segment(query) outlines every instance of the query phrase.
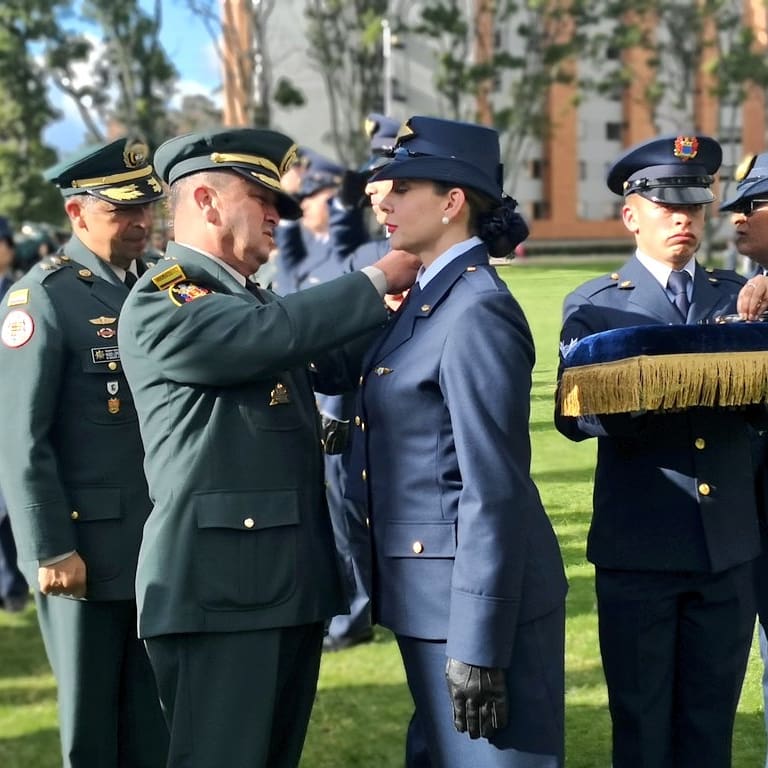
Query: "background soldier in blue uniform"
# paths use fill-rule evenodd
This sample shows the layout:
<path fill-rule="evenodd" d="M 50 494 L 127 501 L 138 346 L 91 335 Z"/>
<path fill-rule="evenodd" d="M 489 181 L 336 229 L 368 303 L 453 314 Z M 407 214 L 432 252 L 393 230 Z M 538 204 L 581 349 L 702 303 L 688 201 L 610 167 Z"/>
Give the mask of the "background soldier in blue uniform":
<path fill-rule="evenodd" d="M 734 231 L 734 244 L 740 254 L 748 257 L 755 265 L 755 274 L 764 275 L 768 269 L 768 153 L 763 153 L 749 158 L 734 196 L 720 206 L 720 213 L 730 213 Z M 762 554 L 755 562 L 755 581 L 758 616 L 760 621 L 760 648 L 764 666 L 763 679 L 763 700 L 767 734 L 768 730 L 768 647 L 767 631 L 768 625 L 768 434 L 762 429 L 755 439 L 755 462 L 757 470 L 757 494 Z M 765 764 L 768 768 L 768 755 Z"/>
<path fill-rule="evenodd" d="M 354 453 L 362 465 L 350 477 L 350 491 L 369 503 L 374 549 L 374 618 L 396 634 L 415 708 L 406 746 L 406 765 L 448 768 L 554 768 L 563 764 L 563 663 L 565 578 L 558 545 L 530 474 L 529 410 L 534 346 L 523 312 L 489 263 L 489 256 L 509 253 L 528 233 L 512 199 L 502 196 L 498 133 L 483 126 L 415 116 L 403 128 L 392 159 L 370 181 L 392 180 L 391 191 L 378 201 L 394 248 L 412 251 L 423 263 L 419 278 L 388 329 L 372 345 L 364 363 L 360 414 L 355 419 Z"/>
<path fill-rule="evenodd" d="M 556 417 L 557 428 L 571 440 L 598 439 L 592 520 L 586 555 L 595 564 L 600 643 L 613 727 L 613 768 L 725 768 L 731 764 L 732 728 L 756 618 L 751 565 L 760 550 L 746 410 L 693 408 L 684 411 L 585 417 Z M 585 283 L 565 299 L 561 347 L 591 334 L 631 326 L 694 323 L 734 311 L 744 279 L 730 271 L 701 269 L 695 258 L 703 234 L 705 206 L 715 200 L 710 187 L 721 160 L 721 146 L 708 136 L 662 136 L 626 151 L 613 165 L 606 180 L 611 191 L 624 196 L 622 220 L 637 242 L 636 254 L 613 274 Z M 753 317 L 766 296 L 764 282 L 752 290 L 747 312 Z"/>
<path fill-rule="evenodd" d="M 143 454 L 134 402 L 123 373 L 117 342 L 117 325 L 130 280 L 149 238 L 152 202 L 162 197 L 162 186 L 149 163 L 146 145 L 123 139 L 89 150 L 49 170 L 46 177 L 61 189 L 73 233 L 63 251 L 36 264 L 5 296 L 0 313 L 0 417 L 4 426 L 0 441 L 0 483 L 6 496 L 22 565 L 35 593 L 40 628 L 57 683 L 63 765 L 72 768 L 160 768 L 165 765 L 168 737 L 146 651 L 137 636 L 134 579 L 142 528 L 151 508 L 142 466 Z"/>
<path fill-rule="evenodd" d="M 298 216 L 297 204 L 281 191 L 280 178 L 295 157 L 295 146 L 285 135 L 267 130 L 232 130 L 178 137 L 163 144 L 156 153 L 157 170 L 169 184 L 176 242 L 168 243 L 167 257 L 140 280 L 125 306 L 120 329 L 121 353 L 134 391 L 147 455 L 146 469 L 155 506 L 146 525 L 137 574 L 140 634 L 145 639 L 171 731 L 170 768 L 229 766 L 288 768 L 298 763 L 316 687 L 324 622 L 345 609 L 325 495 L 320 425 L 312 389 L 356 383 L 360 355 L 352 353 L 388 318 L 382 299 L 385 289 L 401 290 L 414 281 L 416 260 L 398 254 L 381 260 L 374 266 L 281 299 L 247 280 L 268 259 L 279 218 Z M 328 354 L 347 342 L 350 357 Z M 311 378 L 308 364 L 314 359 L 316 375 Z"/>

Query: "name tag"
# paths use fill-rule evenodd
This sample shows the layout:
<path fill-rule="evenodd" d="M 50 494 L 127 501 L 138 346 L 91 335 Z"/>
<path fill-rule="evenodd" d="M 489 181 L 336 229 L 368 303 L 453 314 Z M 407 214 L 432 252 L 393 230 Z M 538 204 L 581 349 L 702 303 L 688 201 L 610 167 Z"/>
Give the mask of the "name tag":
<path fill-rule="evenodd" d="M 90 348 L 93 363 L 105 363 L 113 361 L 120 361 L 119 347 L 102 347 L 100 348 Z"/>

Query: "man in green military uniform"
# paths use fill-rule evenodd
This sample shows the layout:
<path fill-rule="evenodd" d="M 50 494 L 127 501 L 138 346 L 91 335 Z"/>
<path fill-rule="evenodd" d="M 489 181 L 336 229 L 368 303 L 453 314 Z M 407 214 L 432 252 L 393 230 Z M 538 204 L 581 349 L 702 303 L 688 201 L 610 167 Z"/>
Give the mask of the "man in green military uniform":
<path fill-rule="evenodd" d="M 163 195 L 144 144 L 121 139 L 89 150 L 49 170 L 46 177 L 61 189 L 73 234 L 63 251 L 40 262 L 9 291 L 0 310 L 0 417 L 4 427 L 0 440 L 0 483 L 6 495 L 22 566 L 35 592 L 40 627 L 57 684 L 63 764 L 67 768 L 160 768 L 166 763 L 168 736 L 146 652 L 137 636 L 134 581 L 141 531 L 151 507 L 142 467 L 143 454 L 136 413 L 116 344 L 118 318 L 151 230 L 151 204 Z"/>
<path fill-rule="evenodd" d="M 158 172 L 170 185 L 170 204 L 176 241 L 169 244 L 165 259 L 142 276 L 125 305 L 119 335 L 122 358 L 135 396 L 146 453 L 146 470 L 155 507 L 146 525 L 137 574 L 140 635 L 145 638 L 171 732 L 170 767 L 195 768 L 222 766 L 289 768 L 298 762 L 316 688 L 324 622 L 344 609 L 338 565 L 325 498 L 320 426 L 312 386 L 327 392 L 343 380 L 357 382 L 358 371 L 332 349 L 349 342 L 348 354 L 388 319 L 382 296 L 413 284 L 418 264 L 410 254 L 391 253 L 371 267 L 281 299 L 247 280 L 268 259 L 279 217 L 298 217 L 298 206 L 280 188 L 280 178 L 295 157 L 295 146 L 287 136 L 267 130 L 237 129 L 178 137 L 162 145 L 154 156 Z"/>

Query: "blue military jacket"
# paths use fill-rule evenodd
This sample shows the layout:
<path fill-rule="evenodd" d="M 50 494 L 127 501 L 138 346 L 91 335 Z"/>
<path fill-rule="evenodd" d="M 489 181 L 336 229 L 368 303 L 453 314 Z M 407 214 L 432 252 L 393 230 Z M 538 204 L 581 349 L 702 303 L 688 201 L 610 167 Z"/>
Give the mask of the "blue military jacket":
<path fill-rule="evenodd" d="M 353 451 L 359 467 L 351 473 L 348 494 L 368 501 L 375 552 L 374 619 L 401 635 L 447 641 L 447 655 L 470 664 L 504 667 L 509 664 L 518 624 L 547 614 L 563 602 L 567 588 L 558 544 L 530 474 L 529 409 L 534 346 L 523 312 L 489 263 L 486 248 L 480 245 L 459 256 L 435 276 L 417 298 L 412 294 L 365 359 L 363 388 Z"/>
<path fill-rule="evenodd" d="M 611 569 L 704 572 L 718 572 L 754 558 L 760 551 L 754 490 L 749 421 L 755 411 L 748 409 L 691 408 L 683 412 L 655 414 L 622 414 L 600 417 L 597 461 L 595 475 L 592 522 L 588 538 L 587 557 L 598 566 Z M 649 324 L 679 324 L 683 321 L 661 285 L 634 256 L 616 273 L 587 282 L 565 298 L 561 345 L 565 346 L 585 336 L 610 329 Z M 737 273 L 724 270 L 706 271 L 696 265 L 688 324 L 735 311 L 737 295 L 744 281 Z M 556 415 L 556 427 L 571 440 L 583 440 L 595 434 L 577 419 Z"/>
<path fill-rule="evenodd" d="M 183 632 L 232 631 L 296 625 L 320 621 L 344 611 L 332 533 L 326 505 L 320 431 L 312 386 L 335 391 L 358 374 L 345 370 L 346 357 L 334 356 L 325 367 L 319 358 L 384 323 L 388 315 L 368 277 L 357 273 L 281 299 L 264 290 L 258 299 L 221 266 L 201 253 L 171 242 L 166 257 L 140 279 L 125 306 L 120 329 L 120 351 L 135 394 L 146 453 L 146 470 L 154 507 L 146 526 L 137 573 L 140 635 L 147 636 Z M 310 379 L 308 363 L 316 361 L 317 379 Z"/>
<path fill-rule="evenodd" d="M 4 342 L 0 344 L 0 412 L 0 483 L 6 496 L 20 558 L 29 582 L 37 584 L 37 561 L 77 550 L 87 566 L 87 598 L 95 600 L 132 599 L 141 531 L 151 507 L 142 468 L 143 452 L 132 394 L 125 379 L 117 343 L 118 320 L 128 291 L 105 262 L 99 259 L 73 236 L 60 255 L 50 256 L 31 268 L 5 296 L 0 311 Z"/>

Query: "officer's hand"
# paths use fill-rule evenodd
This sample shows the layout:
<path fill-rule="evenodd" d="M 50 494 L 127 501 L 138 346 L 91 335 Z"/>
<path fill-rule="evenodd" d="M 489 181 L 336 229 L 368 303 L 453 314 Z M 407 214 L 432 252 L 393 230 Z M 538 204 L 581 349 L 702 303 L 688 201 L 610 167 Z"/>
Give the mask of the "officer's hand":
<path fill-rule="evenodd" d="M 476 739 L 480 737 L 489 738 L 493 733 L 506 725 L 508 716 L 507 695 L 503 669 L 469 665 L 457 660 L 449 658 L 446 665 L 446 678 L 450 697 L 453 705 L 454 725 L 459 732 L 468 732 L 470 739 Z"/>
<path fill-rule="evenodd" d="M 391 250 L 371 266 L 379 268 L 385 275 L 387 282 L 387 294 L 397 294 L 412 286 L 415 281 L 421 262 L 416 256 L 405 251 L 399 250 Z"/>
<path fill-rule="evenodd" d="M 742 288 L 738 296 L 737 303 L 737 312 L 742 316 L 748 320 L 757 320 L 762 313 L 768 310 L 768 278 L 761 275 L 751 277 Z"/>
<path fill-rule="evenodd" d="M 346 170 L 343 175 L 341 183 L 336 196 L 339 202 L 344 206 L 348 208 L 358 208 L 369 201 L 364 191 L 369 174 L 350 170 Z"/>
<path fill-rule="evenodd" d="M 40 591 L 47 595 L 65 595 L 80 598 L 84 597 L 86 593 L 86 564 L 77 552 L 76 552 L 66 558 L 47 566 L 40 566 L 38 570 L 38 579 Z"/>

